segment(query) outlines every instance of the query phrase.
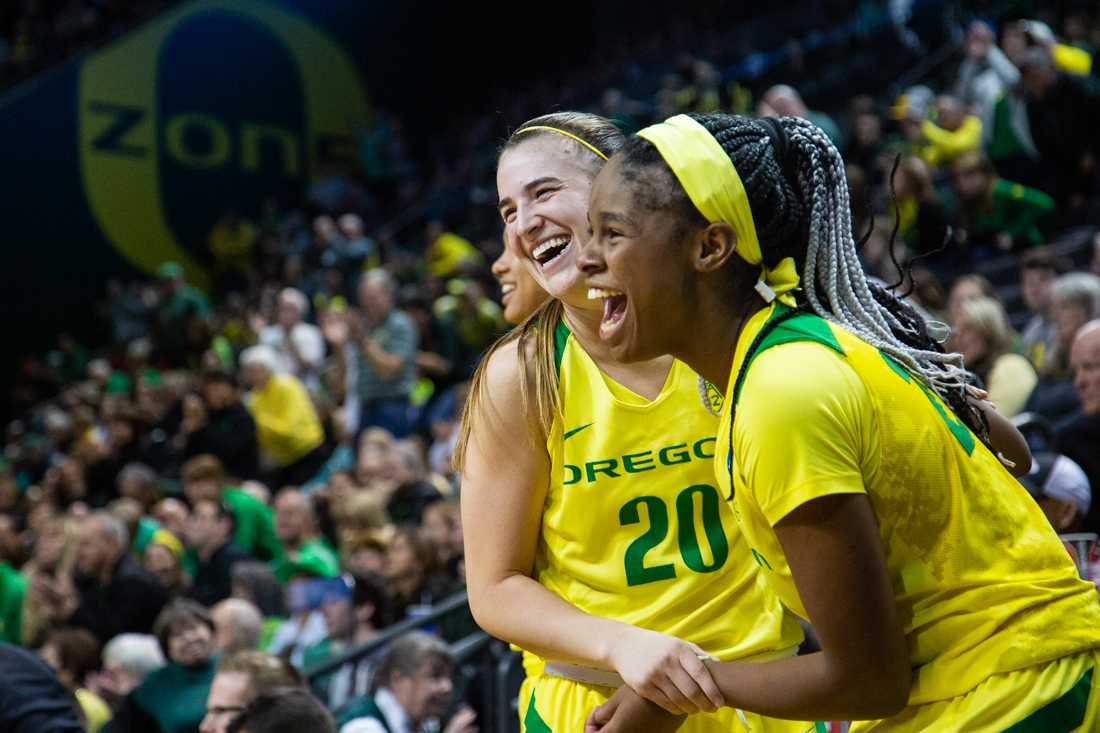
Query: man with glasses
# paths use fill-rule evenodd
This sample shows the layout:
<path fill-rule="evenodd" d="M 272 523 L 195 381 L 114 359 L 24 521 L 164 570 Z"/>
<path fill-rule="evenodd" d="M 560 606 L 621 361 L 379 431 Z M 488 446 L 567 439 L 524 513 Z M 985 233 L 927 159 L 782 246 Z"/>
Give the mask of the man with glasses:
<path fill-rule="evenodd" d="M 278 688 L 302 686 L 301 677 L 290 665 L 277 657 L 259 651 L 243 651 L 223 658 L 219 664 L 208 696 L 206 714 L 200 726 L 200 733 L 227 733 L 232 722 L 245 711 L 246 707 L 260 695 Z"/>

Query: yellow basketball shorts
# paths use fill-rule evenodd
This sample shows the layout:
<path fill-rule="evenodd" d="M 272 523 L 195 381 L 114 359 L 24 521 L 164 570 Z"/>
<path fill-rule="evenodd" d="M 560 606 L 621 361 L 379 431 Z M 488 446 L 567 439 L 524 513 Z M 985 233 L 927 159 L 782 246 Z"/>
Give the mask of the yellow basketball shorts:
<path fill-rule="evenodd" d="M 535 680 L 534 689 L 522 720 L 522 733 L 582 733 L 589 713 L 608 699 L 615 692 L 613 688 L 591 685 L 544 674 Z M 740 733 L 748 732 L 737 711 L 731 708 L 723 708 L 713 713 L 702 713 L 688 717 L 677 733 Z M 752 733 L 813 733 L 822 729 L 811 722 L 786 721 L 766 718 L 745 711 L 745 717 Z"/>
<path fill-rule="evenodd" d="M 887 721 L 858 722 L 852 726 L 851 733 L 915 733 L 919 731 L 934 731 L 938 733 L 1097 733 L 1100 729 L 1100 650 L 1093 650 L 1044 664 L 990 677 L 965 695 L 951 699 L 908 708 Z"/>

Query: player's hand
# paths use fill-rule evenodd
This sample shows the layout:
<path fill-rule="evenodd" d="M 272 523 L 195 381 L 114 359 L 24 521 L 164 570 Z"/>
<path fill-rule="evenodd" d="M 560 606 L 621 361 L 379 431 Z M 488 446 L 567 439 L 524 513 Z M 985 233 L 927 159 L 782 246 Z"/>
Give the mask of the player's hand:
<path fill-rule="evenodd" d="M 442 733 L 478 733 L 478 728 L 475 724 L 477 716 L 475 712 L 468 706 L 463 706 L 455 714 L 444 728 Z"/>
<path fill-rule="evenodd" d="M 714 711 L 725 704 L 724 697 L 700 657 L 706 655 L 697 645 L 657 632 L 632 627 L 629 633 L 623 634 L 613 646 L 610 661 L 625 683 L 643 697 L 675 715 Z"/>
<path fill-rule="evenodd" d="M 605 703 L 592 711 L 586 720 L 585 733 L 619 733 L 635 731 L 644 731 L 648 733 L 673 733 L 684 723 L 684 717 L 672 715 L 660 707 L 641 697 L 628 686 L 623 686 Z"/>

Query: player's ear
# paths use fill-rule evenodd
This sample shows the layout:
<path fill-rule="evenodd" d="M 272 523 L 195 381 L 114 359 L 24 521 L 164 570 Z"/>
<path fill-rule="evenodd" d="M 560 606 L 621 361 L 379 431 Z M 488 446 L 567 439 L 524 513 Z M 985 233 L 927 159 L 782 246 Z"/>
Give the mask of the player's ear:
<path fill-rule="evenodd" d="M 720 271 L 735 252 L 737 240 L 732 226 L 725 222 L 713 222 L 698 231 L 694 238 L 693 249 L 693 266 L 696 271 L 702 273 L 710 273 Z"/>

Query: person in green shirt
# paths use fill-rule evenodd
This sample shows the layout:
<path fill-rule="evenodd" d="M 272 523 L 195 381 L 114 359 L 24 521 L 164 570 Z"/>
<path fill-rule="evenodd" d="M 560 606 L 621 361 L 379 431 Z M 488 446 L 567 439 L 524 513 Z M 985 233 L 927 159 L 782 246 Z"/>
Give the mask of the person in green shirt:
<path fill-rule="evenodd" d="M 192 506 L 203 500 L 224 502 L 234 514 L 235 524 L 232 543 L 257 559 L 276 563 L 282 556 L 282 544 L 276 534 L 272 510 L 263 502 L 237 487 L 230 485 L 220 460 L 212 455 L 204 454 L 192 458 L 183 465 L 181 472 L 184 492 Z"/>
<path fill-rule="evenodd" d="M 953 184 L 958 203 L 955 219 L 959 226 L 958 238 L 965 234 L 965 243 L 972 247 L 990 243 L 1003 252 L 1043 244 L 1044 238 L 1039 225 L 1045 217 L 1054 211 L 1055 201 L 1044 192 L 1005 180 L 997 176 L 990 162 L 978 152 L 968 152 L 958 157 L 952 166 Z"/>
<path fill-rule="evenodd" d="M 18 645 L 22 643 L 22 611 L 27 588 L 27 578 L 6 562 L 0 562 L 0 641 L 7 642 Z"/>
<path fill-rule="evenodd" d="M 276 532 L 283 549 L 281 557 L 272 564 L 276 576 L 282 584 L 296 577 L 317 577 L 328 578 L 337 577 L 341 571 L 337 552 L 318 533 L 316 516 L 310 499 L 298 489 L 288 488 L 279 493 L 275 502 Z"/>

